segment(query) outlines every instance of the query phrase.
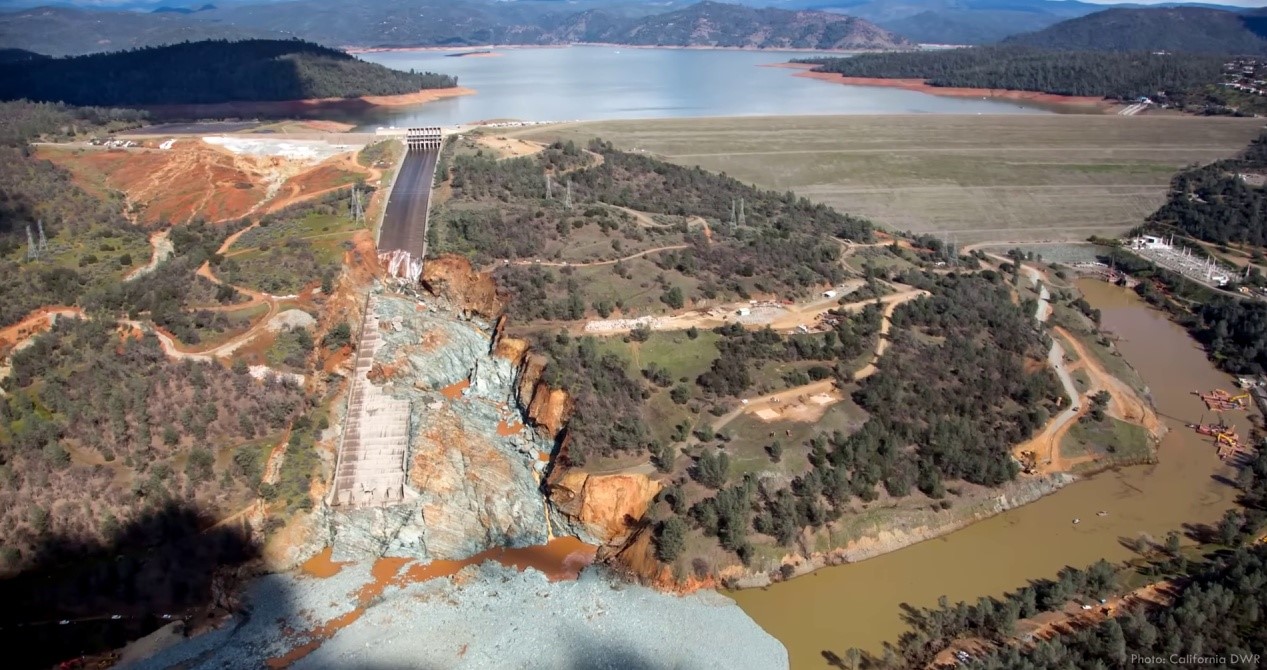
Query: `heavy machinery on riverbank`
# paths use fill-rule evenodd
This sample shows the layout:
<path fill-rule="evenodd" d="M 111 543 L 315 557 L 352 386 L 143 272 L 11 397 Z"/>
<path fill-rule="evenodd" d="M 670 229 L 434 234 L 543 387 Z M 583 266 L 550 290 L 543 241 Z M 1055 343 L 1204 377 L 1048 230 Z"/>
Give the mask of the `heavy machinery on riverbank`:
<path fill-rule="evenodd" d="M 1247 408 L 1247 402 L 1250 396 L 1247 392 L 1235 396 L 1222 389 L 1215 389 L 1208 393 L 1204 393 L 1198 390 L 1191 391 L 1198 396 L 1209 409 L 1217 412 L 1236 410 L 1243 410 Z"/>
<path fill-rule="evenodd" d="M 1241 451 L 1241 442 L 1239 434 L 1234 427 L 1229 426 L 1221 420 L 1218 424 L 1210 423 L 1204 423 L 1188 424 L 1188 427 L 1193 429 L 1199 434 L 1214 437 L 1220 459 L 1225 460 L 1231 459 Z"/>

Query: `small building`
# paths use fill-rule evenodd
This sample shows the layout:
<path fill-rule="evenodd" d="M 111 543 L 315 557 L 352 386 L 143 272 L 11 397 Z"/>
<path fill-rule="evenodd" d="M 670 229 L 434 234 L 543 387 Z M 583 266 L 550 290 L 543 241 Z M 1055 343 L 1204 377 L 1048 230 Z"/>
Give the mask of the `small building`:
<path fill-rule="evenodd" d="M 838 295 L 836 290 L 828 290 L 823 292 L 822 297 L 828 299 L 834 298 Z"/>
<path fill-rule="evenodd" d="M 1164 238 L 1150 235 L 1145 235 L 1137 238 L 1133 238 L 1129 241 L 1132 249 L 1147 249 L 1151 250 L 1158 249 L 1171 249 L 1170 244 Z"/>
<path fill-rule="evenodd" d="M 737 309 L 737 315 L 742 317 L 750 315 L 752 309 L 745 307 Z"/>

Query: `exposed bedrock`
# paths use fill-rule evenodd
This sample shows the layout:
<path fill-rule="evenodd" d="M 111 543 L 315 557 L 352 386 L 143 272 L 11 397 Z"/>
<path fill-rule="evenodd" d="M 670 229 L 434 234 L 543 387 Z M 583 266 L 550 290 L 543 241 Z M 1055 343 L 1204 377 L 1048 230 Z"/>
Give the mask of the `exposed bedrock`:
<path fill-rule="evenodd" d="M 442 299 L 421 301 L 383 291 L 374 302 L 381 341 L 367 379 L 394 399 L 408 402 L 409 451 L 405 460 L 404 502 L 386 507 L 358 508 L 334 507 L 331 514 L 336 560 L 372 556 L 401 556 L 427 560 L 464 558 L 495 546 L 520 547 L 546 543 L 548 536 L 545 502 L 538 482 L 553 441 L 536 431 L 523 429 L 517 398 L 518 362 L 492 355 L 492 326 L 476 319 L 466 320 Z M 364 431 L 390 428 L 369 426 Z"/>

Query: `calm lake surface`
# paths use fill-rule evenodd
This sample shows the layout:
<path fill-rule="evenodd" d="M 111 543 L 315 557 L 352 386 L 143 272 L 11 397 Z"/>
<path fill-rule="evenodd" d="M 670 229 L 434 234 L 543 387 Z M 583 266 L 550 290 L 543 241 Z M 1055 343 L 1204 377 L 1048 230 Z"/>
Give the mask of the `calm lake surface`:
<path fill-rule="evenodd" d="M 1157 410 L 1170 430 L 1158 446 L 1159 463 L 1107 472 L 1073 484 L 1041 500 L 975 524 L 957 532 L 866 561 L 828 568 L 762 589 L 745 590 L 729 594 L 759 624 L 788 647 L 792 669 L 829 667 L 821 652 L 827 649 L 841 655 L 853 645 L 877 653 L 885 641 L 895 641 L 903 630 L 899 605 L 904 602 L 920 607 L 933 606 L 943 593 L 952 602 L 1000 594 L 1024 586 L 1030 579 L 1054 576 L 1065 565 L 1084 567 L 1102 558 L 1117 562 L 1133 556 L 1121 541 L 1145 535 L 1157 540 L 1187 524 L 1214 524 L 1235 501 L 1236 490 L 1224 482 L 1235 478 L 1235 471 L 1217 458 L 1215 446 L 1183 425 L 1209 414 L 1191 389 L 1234 388 L 1231 377 L 1214 369 L 1201 349 L 1183 330 L 1130 292 L 1098 280 L 1082 280 L 1078 284 L 1088 302 L 1102 311 L 1102 327 L 1120 338 L 1118 348 L 1149 386 Z M 1235 412 L 1225 415 L 1246 436 L 1250 426 L 1245 412 Z"/>
<path fill-rule="evenodd" d="M 593 46 L 553 48 L 499 49 L 494 57 L 445 57 L 446 51 L 381 52 L 361 54 L 360 58 L 396 69 L 441 72 L 459 77 L 459 85 L 477 90 L 478 94 L 409 107 L 379 108 L 353 114 L 345 119 L 369 130 L 376 126 L 453 125 L 479 120 L 510 119 L 530 121 L 557 121 L 709 116 L 922 113 L 955 114 L 1049 113 L 1042 109 L 1006 101 L 941 97 L 890 88 L 846 86 L 796 77 L 794 70 L 759 66 L 815 55 L 803 52 L 664 49 Z"/>

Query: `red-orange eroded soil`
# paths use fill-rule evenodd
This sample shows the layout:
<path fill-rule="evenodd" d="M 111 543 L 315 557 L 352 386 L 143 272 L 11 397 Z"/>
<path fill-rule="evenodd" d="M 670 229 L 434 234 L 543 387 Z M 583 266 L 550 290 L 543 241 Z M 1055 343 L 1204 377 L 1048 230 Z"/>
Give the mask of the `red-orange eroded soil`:
<path fill-rule="evenodd" d="M 940 96 L 953 97 L 991 98 L 1024 101 L 1048 104 L 1109 107 L 1110 103 L 1099 97 L 1058 95 L 1036 92 L 1004 89 L 964 88 L 931 86 L 922 79 L 900 79 L 857 77 L 846 77 L 835 73 L 810 71 L 816 65 L 792 63 L 773 64 L 773 66 L 801 70 L 795 76 L 846 85 L 899 88 Z"/>
<path fill-rule="evenodd" d="M 168 151 L 156 148 L 121 150 L 41 148 L 38 155 L 68 169 L 83 187 L 94 192 L 111 190 L 123 192 L 138 224 L 150 226 L 163 222 L 184 223 L 197 216 L 213 222 L 237 219 L 252 214 L 275 210 L 333 189 L 343 187 L 368 174 L 349 154 L 334 157 L 318 164 L 305 164 L 284 158 L 239 155 L 196 139 L 177 140 Z"/>

